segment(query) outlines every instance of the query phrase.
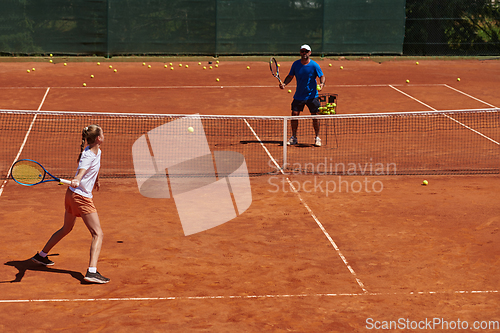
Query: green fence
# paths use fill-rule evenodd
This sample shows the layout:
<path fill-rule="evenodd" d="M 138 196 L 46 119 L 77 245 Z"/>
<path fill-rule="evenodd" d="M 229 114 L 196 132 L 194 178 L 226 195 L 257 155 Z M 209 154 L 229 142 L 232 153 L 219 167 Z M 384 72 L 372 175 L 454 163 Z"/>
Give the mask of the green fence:
<path fill-rule="evenodd" d="M 6 54 L 88 54 L 111 55 L 142 54 L 195 54 L 218 55 L 243 54 L 296 54 L 301 43 L 310 43 L 314 54 L 402 54 L 405 24 L 405 0 L 168 0 L 0 0 L 0 52 Z"/>

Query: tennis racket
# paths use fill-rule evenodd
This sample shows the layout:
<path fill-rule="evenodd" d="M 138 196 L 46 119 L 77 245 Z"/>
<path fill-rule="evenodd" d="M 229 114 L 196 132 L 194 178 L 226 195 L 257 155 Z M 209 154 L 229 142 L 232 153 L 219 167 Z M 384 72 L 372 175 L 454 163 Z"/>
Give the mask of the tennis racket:
<path fill-rule="evenodd" d="M 275 58 L 273 57 L 271 57 L 269 62 L 270 66 L 270 70 L 271 70 L 273 76 L 278 79 L 280 84 L 282 84 L 282 81 L 279 75 L 279 67 L 277 62 Z"/>
<path fill-rule="evenodd" d="M 13 180 L 19 184 L 26 186 L 31 186 L 47 182 L 54 181 L 65 184 L 70 185 L 71 181 L 63 179 L 58 178 L 49 173 L 41 164 L 33 160 L 27 159 L 22 159 L 17 161 L 16 161 L 12 167 L 11 174 Z M 47 175 L 52 178 L 46 179 Z"/>

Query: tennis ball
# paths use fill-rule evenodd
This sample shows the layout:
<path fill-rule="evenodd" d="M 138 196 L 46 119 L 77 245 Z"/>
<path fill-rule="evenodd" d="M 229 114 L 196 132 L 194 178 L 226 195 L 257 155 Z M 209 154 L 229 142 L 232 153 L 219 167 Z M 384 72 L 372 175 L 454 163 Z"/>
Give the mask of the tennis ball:
<path fill-rule="evenodd" d="M 35 71 L 35 68 L 32 68 L 32 71 Z"/>
<path fill-rule="evenodd" d="M 419 65 L 419 62 L 417 60 L 416 65 Z"/>
<path fill-rule="evenodd" d="M 188 129 L 188 132 L 193 133 L 194 132 L 194 128 L 192 127 L 188 127 L 187 131 Z"/>
<path fill-rule="evenodd" d="M 209 66 L 209 69 L 212 69 L 212 66 Z"/>
<path fill-rule="evenodd" d="M 220 66 L 217 64 L 214 66 L 217 68 Z"/>
<path fill-rule="evenodd" d="M 30 70 L 28 68 L 27 73 L 30 73 Z"/>
<path fill-rule="evenodd" d="M 219 82 L 220 81 L 219 78 L 216 78 L 216 81 Z"/>
<path fill-rule="evenodd" d="M 458 78 L 457 77 L 457 81 L 460 81 L 462 79 Z"/>
<path fill-rule="evenodd" d="M 168 64 L 171 66 L 173 66 L 173 64 L 171 63 Z"/>
<path fill-rule="evenodd" d="M 246 70 L 250 69 L 250 66 L 245 67 L 248 69 Z"/>
<path fill-rule="evenodd" d="M 407 79 L 406 82 L 407 83 L 411 82 Z"/>
<path fill-rule="evenodd" d="M 426 180 L 425 179 L 422 183 L 422 185 L 428 185 L 428 181 Z"/>
<path fill-rule="evenodd" d="M 219 64 L 219 60 L 217 60 L 216 63 Z"/>
<path fill-rule="evenodd" d="M 190 65 L 185 65 L 186 68 L 190 67 L 188 66 Z"/>
<path fill-rule="evenodd" d="M 113 68 L 112 65 L 109 65 L 109 69 L 112 69 Z"/>
<path fill-rule="evenodd" d="M 174 70 L 174 67 L 169 68 L 172 70 Z"/>
<path fill-rule="evenodd" d="M 201 62 L 199 62 L 198 65 L 201 65 Z"/>
<path fill-rule="evenodd" d="M 51 63 L 53 63 L 53 60 L 51 59 L 48 61 Z"/>
<path fill-rule="evenodd" d="M 147 64 L 145 63 L 141 64 L 144 66 Z"/>
<path fill-rule="evenodd" d="M 64 63 L 64 66 L 67 66 L 67 63 Z"/>
<path fill-rule="evenodd" d="M 288 93 L 291 93 L 293 91 L 289 90 L 288 89 Z"/>
<path fill-rule="evenodd" d="M 319 85 L 318 84 L 316 88 L 319 92 L 321 90 L 321 86 Z"/>
<path fill-rule="evenodd" d="M 83 83 L 83 86 L 86 87 L 86 83 Z"/>
<path fill-rule="evenodd" d="M 94 78 L 94 75 L 89 76 L 92 78 Z"/>
<path fill-rule="evenodd" d="M 340 69 L 343 69 L 343 66 L 340 66 Z"/>
<path fill-rule="evenodd" d="M 151 68 L 151 65 L 148 65 L 148 68 Z"/>
<path fill-rule="evenodd" d="M 203 69 L 206 70 L 206 66 L 203 66 Z"/>
<path fill-rule="evenodd" d="M 50 54 L 50 57 L 54 56 L 52 55 L 54 54 Z"/>
<path fill-rule="evenodd" d="M 97 62 L 97 65 L 100 66 L 100 62 Z"/>
<path fill-rule="evenodd" d="M 182 64 L 179 64 L 179 67 L 182 67 Z"/>
<path fill-rule="evenodd" d="M 329 64 L 329 67 L 332 67 L 332 64 Z"/>
<path fill-rule="evenodd" d="M 115 74 L 117 71 L 117 69 L 114 69 Z"/>
<path fill-rule="evenodd" d="M 164 68 L 168 68 L 168 65 L 166 64 L 165 63 Z"/>

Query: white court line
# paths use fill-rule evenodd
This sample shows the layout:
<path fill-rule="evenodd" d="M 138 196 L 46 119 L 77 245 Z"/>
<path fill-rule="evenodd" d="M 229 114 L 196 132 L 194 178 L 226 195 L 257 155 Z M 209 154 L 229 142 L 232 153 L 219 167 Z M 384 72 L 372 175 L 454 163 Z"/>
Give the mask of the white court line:
<path fill-rule="evenodd" d="M 226 296 L 222 295 L 214 296 L 180 296 L 158 297 L 125 297 L 103 298 L 78 298 L 72 299 L 68 298 L 58 299 L 22 299 L 0 300 L 0 304 L 25 303 L 47 303 L 70 302 L 112 302 L 117 301 L 126 302 L 149 301 L 187 300 L 216 300 L 220 299 L 227 300 L 241 300 L 264 299 L 296 298 L 331 297 L 361 297 L 380 296 L 384 297 L 393 296 L 411 296 L 434 295 L 459 295 L 496 294 L 500 293 L 498 290 L 477 290 L 469 291 L 462 290 L 458 291 L 429 291 L 400 293 L 396 292 L 392 293 L 372 293 L 368 292 L 360 293 L 328 293 L 306 294 L 290 294 L 246 295 L 232 295 Z"/>
<path fill-rule="evenodd" d="M 479 135 L 495 144 L 500 145 L 500 143 L 491 138 L 476 130 L 449 116 L 445 114 L 442 114 L 446 117 L 450 119 L 460 125 Z M 438 111 L 438 110 L 428 105 L 408 94 L 392 86 L 389 86 L 393 89 L 416 101 L 434 111 Z"/>
<path fill-rule="evenodd" d="M 30 125 L 28 130 L 25 136 L 21 146 L 14 160 L 9 168 L 7 173 L 6 178 L 0 187 L 0 197 L 2 194 L 5 186 L 9 179 L 11 172 L 13 164 L 17 161 L 23 150 L 33 126 L 38 114 L 35 114 Z M 40 111 L 50 90 L 50 86 L 49 88 L 47 88 L 44 96 L 37 110 L 38 111 Z"/>
<path fill-rule="evenodd" d="M 460 93 L 468 97 L 480 102 L 493 108 L 497 108 L 497 107 L 493 105 L 479 99 L 466 93 L 461 91 L 446 84 L 444 84 L 444 86 L 455 91 Z"/>
<path fill-rule="evenodd" d="M 326 230 L 322 224 L 309 206 L 304 200 L 298 191 L 288 177 L 286 177 L 286 180 L 292 190 L 298 197 L 300 201 L 304 206 L 322 231 L 341 259 L 347 268 L 353 276 L 363 292 L 368 293 L 362 281 L 358 278 L 356 273 L 350 265 L 347 260 L 345 256 L 344 256 L 335 242 Z M 284 176 L 286 176 L 283 170 L 274 158 L 270 153 L 258 136 L 249 123 L 245 119 L 245 122 L 266 152 L 269 157 L 282 174 Z"/>
<path fill-rule="evenodd" d="M 181 89 L 185 88 L 190 89 L 210 89 L 233 88 L 276 88 L 277 85 L 230 85 L 225 85 L 221 86 L 217 85 L 218 86 L 93 86 L 95 87 L 89 86 L 85 87 L 79 86 L 72 87 L 64 86 L 56 86 L 50 87 L 53 89 Z M 328 85 L 329 88 L 344 88 L 375 87 L 386 87 L 391 86 L 390 84 L 356 84 L 352 85 Z M 0 87 L 0 89 L 44 89 L 47 87 Z M 412 84 L 413 87 L 417 86 L 424 87 L 447 86 L 444 84 Z M 408 85 L 402 84 L 391 84 L 394 86 L 406 86 Z"/>

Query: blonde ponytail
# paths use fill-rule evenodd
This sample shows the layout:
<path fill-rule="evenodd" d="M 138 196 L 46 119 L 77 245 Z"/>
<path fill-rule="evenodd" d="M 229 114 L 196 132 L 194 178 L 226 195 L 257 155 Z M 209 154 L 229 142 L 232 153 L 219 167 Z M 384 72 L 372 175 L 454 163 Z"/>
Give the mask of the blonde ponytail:
<path fill-rule="evenodd" d="M 98 137 L 100 136 L 102 132 L 101 128 L 97 125 L 92 125 L 85 127 L 82 131 L 82 142 L 80 148 L 80 153 L 78 158 L 78 162 L 80 161 L 81 157 L 82 154 L 85 148 L 85 144 L 87 143 L 89 144 L 93 144 L 97 138 Z"/>

